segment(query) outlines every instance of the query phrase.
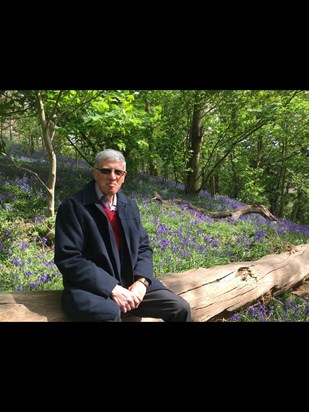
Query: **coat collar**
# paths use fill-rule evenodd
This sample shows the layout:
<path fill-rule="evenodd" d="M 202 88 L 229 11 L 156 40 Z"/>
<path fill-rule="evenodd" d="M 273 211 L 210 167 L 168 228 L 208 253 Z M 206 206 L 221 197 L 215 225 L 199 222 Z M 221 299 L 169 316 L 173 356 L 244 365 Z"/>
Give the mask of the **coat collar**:
<path fill-rule="evenodd" d="M 97 204 L 101 203 L 97 196 L 95 188 L 95 181 L 93 178 L 92 180 L 88 182 L 85 186 L 82 191 L 82 197 L 83 205 Z M 117 194 L 117 205 L 118 207 L 125 206 L 128 202 L 126 196 L 122 194 L 120 190 Z"/>

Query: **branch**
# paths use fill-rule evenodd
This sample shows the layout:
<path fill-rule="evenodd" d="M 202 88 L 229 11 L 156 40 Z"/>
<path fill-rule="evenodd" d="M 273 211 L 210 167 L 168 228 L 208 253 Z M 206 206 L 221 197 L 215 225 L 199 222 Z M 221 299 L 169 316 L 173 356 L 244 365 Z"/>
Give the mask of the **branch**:
<path fill-rule="evenodd" d="M 216 212 L 210 212 L 206 209 L 200 208 L 193 206 L 190 202 L 186 202 L 182 200 L 176 199 L 173 201 L 178 204 L 186 205 L 190 209 L 197 211 L 202 214 L 205 214 L 213 218 L 219 218 L 232 217 L 236 221 L 243 215 L 254 213 L 260 214 L 264 217 L 273 221 L 280 222 L 264 205 L 251 204 L 253 205 L 247 205 L 231 210 Z M 156 200 L 163 204 L 164 203 L 168 207 L 167 201 L 163 200 L 159 194 L 156 191 L 152 200 Z"/>
<path fill-rule="evenodd" d="M 25 171 L 34 176 L 38 182 L 42 185 L 47 192 L 50 192 L 50 190 L 48 187 L 42 180 L 37 173 L 27 168 L 20 166 L 17 165 L 11 156 L 7 154 L 7 156 L 12 163 L 12 165 L 8 164 L 0 163 L 0 165 L 5 167 L 14 168 Z"/>

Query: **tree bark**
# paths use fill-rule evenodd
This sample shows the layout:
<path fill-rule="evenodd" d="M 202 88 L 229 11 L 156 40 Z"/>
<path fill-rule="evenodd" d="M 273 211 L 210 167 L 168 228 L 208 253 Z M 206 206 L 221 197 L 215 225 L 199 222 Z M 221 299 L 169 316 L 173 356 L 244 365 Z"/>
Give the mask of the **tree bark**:
<path fill-rule="evenodd" d="M 55 187 L 56 182 L 57 160 L 53 145 L 53 141 L 55 130 L 55 125 L 51 118 L 46 119 L 44 104 L 39 90 L 36 90 L 35 93 L 36 102 L 38 110 L 41 128 L 46 151 L 49 159 L 49 164 L 48 189 L 48 201 L 47 216 L 50 217 L 54 216 Z M 62 92 L 59 92 L 59 99 L 60 97 Z"/>
<path fill-rule="evenodd" d="M 204 133 L 203 132 L 202 120 L 204 113 L 204 106 L 200 103 L 196 103 L 194 106 L 194 110 L 189 138 L 188 151 L 190 153 L 189 158 L 186 165 L 187 172 L 185 176 L 185 191 L 188 193 L 195 193 L 200 190 L 201 185 L 200 178 L 200 172 L 201 149 L 203 142 Z"/>
<path fill-rule="evenodd" d="M 267 300 L 274 296 L 281 294 L 304 282 L 309 276 L 309 244 L 292 247 L 290 251 L 284 253 L 268 255 L 256 261 L 246 261 L 217 266 L 206 269 L 202 268 L 194 269 L 181 273 L 163 275 L 159 279 L 167 286 L 190 303 L 192 312 L 192 320 L 196 322 L 203 322 L 231 316 L 232 313 L 250 305 L 262 298 Z"/>

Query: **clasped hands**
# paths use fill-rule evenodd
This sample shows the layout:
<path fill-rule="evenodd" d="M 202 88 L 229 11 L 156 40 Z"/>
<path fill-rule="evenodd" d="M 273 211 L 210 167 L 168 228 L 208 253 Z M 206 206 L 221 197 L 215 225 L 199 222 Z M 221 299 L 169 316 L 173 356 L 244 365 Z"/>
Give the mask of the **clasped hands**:
<path fill-rule="evenodd" d="M 146 287 L 142 282 L 136 281 L 127 289 L 119 285 L 115 286 L 111 293 L 111 297 L 120 307 L 122 312 L 125 313 L 132 310 L 137 308 L 140 304 L 145 296 L 146 291 Z"/>

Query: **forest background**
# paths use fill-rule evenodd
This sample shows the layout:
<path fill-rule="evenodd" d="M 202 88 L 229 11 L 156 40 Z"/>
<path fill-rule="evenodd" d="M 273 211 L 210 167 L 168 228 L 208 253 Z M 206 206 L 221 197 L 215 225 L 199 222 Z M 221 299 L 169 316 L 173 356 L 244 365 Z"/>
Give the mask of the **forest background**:
<path fill-rule="evenodd" d="M 302 90 L 40 90 L 1 90 L 0 95 L 0 146 L 2 167 L 15 173 L 33 177 L 41 188 L 40 202 L 45 199 L 44 222 L 47 228 L 44 238 L 52 243 L 53 224 L 58 205 L 65 192 L 57 192 L 61 187 L 58 160 L 64 158 L 73 160 L 67 164 L 72 174 L 81 165 L 91 166 L 96 152 L 108 147 L 120 150 L 124 153 L 132 179 L 141 174 L 173 183 L 177 187 L 182 187 L 183 195 L 200 204 L 205 192 L 215 201 L 219 196 L 234 199 L 237 204 L 263 204 L 279 219 L 287 220 L 306 229 L 309 223 L 309 191 L 308 187 L 309 155 L 308 91 Z M 40 168 L 28 160 L 37 152 L 47 166 L 47 176 L 40 172 Z M 32 219 L 38 211 L 28 205 L 28 218 Z M 295 243 L 307 241 L 299 229 L 299 238 Z M 10 212 L 6 209 L 5 219 L 7 224 L 10 220 Z M 8 202 L 0 206 L 5 209 Z"/>

